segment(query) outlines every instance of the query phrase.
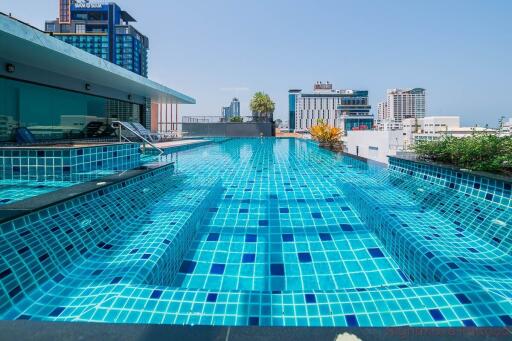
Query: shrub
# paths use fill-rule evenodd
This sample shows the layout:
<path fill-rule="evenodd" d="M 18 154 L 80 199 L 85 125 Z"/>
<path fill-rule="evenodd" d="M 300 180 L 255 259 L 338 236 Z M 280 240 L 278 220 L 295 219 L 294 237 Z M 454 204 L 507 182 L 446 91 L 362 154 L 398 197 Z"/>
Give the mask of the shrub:
<path fill-rule="evenodd" d="M 311 127 L 310 132 L 313 138 L 322 144 L 330 145 L 331 146 L 337 143 L 340 143 L 341 129 L 329 126 L 324 120 L 320 119 L 317 121 L 317 125 Z"/>
<path fill-rule="evenodd" d="M 446 137 L 436 141 L 420 142 L 414 146 L 414 150 L 420 159 L 429 160 L 454 165 L 458 167 L 478 171 L 483 171 L 508 174 L 512 173 L 512 136 L 501 137 L 487 134 L 485 135 L 474 135 L 462 138 Z"/>

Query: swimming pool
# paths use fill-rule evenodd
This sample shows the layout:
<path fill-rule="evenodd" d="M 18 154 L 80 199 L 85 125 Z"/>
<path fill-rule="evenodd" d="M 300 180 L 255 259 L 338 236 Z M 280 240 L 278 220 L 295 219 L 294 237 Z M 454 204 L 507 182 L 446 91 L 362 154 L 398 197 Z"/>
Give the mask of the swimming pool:
<path fill-rule="evenodd" d="M 455 175 L 453 180 L 438 170 L 420 169 L 397 161 L 387 169 L 320 149 L 313 143 L 301 139 L 231 139 L 163 156 L 161 160 L 173 163 L 147 175 L 34 215 L 2 226 L 0 272 L 1 287 L 0 314 L 3 319 L 222 325 L 328 326 L 497 326 L 512 325 L 511 214 L 509 183 L 479 182 Z"/>

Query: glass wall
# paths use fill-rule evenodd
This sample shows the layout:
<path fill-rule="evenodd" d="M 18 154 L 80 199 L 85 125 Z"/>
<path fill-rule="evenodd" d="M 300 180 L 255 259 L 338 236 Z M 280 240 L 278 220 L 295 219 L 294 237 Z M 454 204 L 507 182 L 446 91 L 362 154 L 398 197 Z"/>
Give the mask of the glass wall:
<path fill-rule="evenodd" d="M 96 121 L 109 124 L 114 120 L 142 122 L 142 110 L 141 105 L 137 104 L 51 88 L 8 79 L 0 78 L 0 141 L 13 141 L 13 129 L 17 127 L 27 127 L 39 140 L 54 139 L 83 138 L 86 125 L 91 122 Z"/>

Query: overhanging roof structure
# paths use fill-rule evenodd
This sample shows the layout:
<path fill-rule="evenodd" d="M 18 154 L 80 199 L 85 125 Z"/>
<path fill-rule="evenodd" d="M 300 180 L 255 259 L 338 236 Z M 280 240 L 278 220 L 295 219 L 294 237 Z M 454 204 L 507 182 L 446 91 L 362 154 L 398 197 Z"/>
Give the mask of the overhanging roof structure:
<path fill-rule="evenodd" d="M 97 84 L 123 92 L 149 98 L 153 101 L 161 103 L 195 104 L 195 99 L 184 94 L 148 79 L 57 39 L 31 26 L 10 17 L 0 12 L 0 57 L 27 65 L 36 66 L 37 68 L 94 84 Z"/>

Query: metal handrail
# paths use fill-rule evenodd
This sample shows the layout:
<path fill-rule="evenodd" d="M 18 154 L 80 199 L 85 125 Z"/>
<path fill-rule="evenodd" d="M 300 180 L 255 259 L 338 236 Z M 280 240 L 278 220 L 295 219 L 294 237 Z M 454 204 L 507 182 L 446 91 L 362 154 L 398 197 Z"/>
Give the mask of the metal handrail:
<path fill-rule="evenodd" d="M 160 155 L 164 154 L 164 150 L 160 148 L 153 143 L 147 139 L 134 129 L 124 122 L 120 121 L 114 121 L 113 120 L 112 125 L 114 128 L 118 127 L 120 143 L 123 139 L 129 142 L 134 142 L 127 138 L 128 137 L 122 135 L 122 129 L 123 127 L 139 138 L 143 141 L 143 153 L 145 153 L 146 147 L 146 143 L 158 151 L 159 151 L 159 155 Z"/>

